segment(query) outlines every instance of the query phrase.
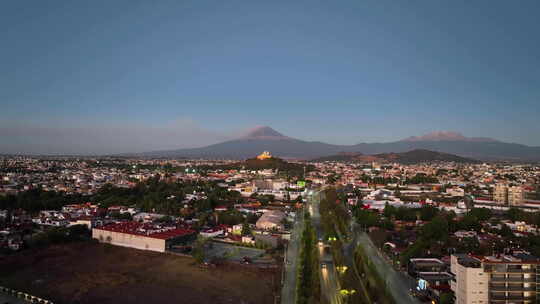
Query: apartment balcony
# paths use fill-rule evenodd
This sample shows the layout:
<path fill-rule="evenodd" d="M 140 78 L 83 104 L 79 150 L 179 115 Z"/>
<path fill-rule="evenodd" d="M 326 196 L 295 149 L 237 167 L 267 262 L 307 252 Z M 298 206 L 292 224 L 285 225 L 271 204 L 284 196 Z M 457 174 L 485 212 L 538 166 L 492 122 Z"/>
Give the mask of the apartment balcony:
<path fill-rule="evenodd" d="M 486 272 L 493 274 L 512 274 L 519 273 L 528 274 L 532 274 L 536 273 L 536 269 L 496 269 L 498 270 L 492 269 L 487 269 Z"/>
<path fill-rule="evenodd" d="M 490 291 L 498 291 L 502 292 L 511 291 L 536 291 L 536 286 L 532 286 L 526 287 L 517 285 L 513 285 L 511 284 L 507 286 L 503 285 L 489 285 Z"/>
<path fill-rule="evenodd" d="M 507 280 L 507 278 L 505 277 L 492 277 L 489 279 L 493 282 L 506 282 Z"/>
<path fill-rule="evenodd" d="M 493 294 L 489 296 L 490 301 L 505 301 L 509 300 L 526 301 L 531 301 L 536 300 L 536 296 L 532 296 L 514 295 L 507 295 L 509 296 L 503 295 L 499 295 Z"/>
<path fill-rule="evenodd" d="M 526 278 L 518 277 L 520 278 L 514 277 L 492 277 L 491 276 L 490 281 L 495 282 L 536 282 L 536 278 Z"/>
<path fill-rule="evenodd" d="M 536 270 L 534 269 L 507 269 L 506 272 L 509 273 L 536 273 Z"/>

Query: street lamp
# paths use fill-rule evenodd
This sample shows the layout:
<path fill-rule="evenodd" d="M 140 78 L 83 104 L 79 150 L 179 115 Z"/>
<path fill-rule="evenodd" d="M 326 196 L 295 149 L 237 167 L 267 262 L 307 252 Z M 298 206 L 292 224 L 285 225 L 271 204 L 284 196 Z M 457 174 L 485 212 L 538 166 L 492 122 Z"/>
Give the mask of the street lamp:
<path fill-rule="evenodd" d="M 341 274 L 345 273 L 348 268 L 347 266 L 337 266 L 336 268 L 340 274 Z"/>
<path fill-rule="evenodd" d="M 343 289 L 341 291 L 340 289 L 340 294 L 345 297 L 351 296 L 352 295 L 356 293 L 356 290 L 352 289 L 351 290 Z M 349 302 L 348 300 L 347 298 L 347 302 Z"/>

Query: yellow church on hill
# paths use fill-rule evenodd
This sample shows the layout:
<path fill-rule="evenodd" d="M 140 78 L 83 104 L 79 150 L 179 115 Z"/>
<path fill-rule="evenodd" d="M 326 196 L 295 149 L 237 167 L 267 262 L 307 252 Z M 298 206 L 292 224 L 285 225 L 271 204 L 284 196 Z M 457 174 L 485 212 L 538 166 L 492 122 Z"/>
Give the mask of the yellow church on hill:
<path fill-rule="evenodd" d="M 269 151 L 265 151 L 256 157 L 258 158 L 256 159 L 262 160 L 272 158 L 272 156 Z"/>

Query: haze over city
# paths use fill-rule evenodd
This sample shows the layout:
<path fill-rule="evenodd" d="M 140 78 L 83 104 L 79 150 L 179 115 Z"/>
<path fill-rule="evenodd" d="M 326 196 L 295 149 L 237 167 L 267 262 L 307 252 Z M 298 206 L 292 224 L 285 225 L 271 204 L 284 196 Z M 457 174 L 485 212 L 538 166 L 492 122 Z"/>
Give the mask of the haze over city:
<path fill-rule="evenodd" d="M 540 109 L 540 42 L 538 38 L 540 4 L 536 1 L 489 1 L 461 2 L 428 1 L 393 3 L 382 1 L 271 1 L 158 1 L 93 1 L 86 3 L 63 1 L 26 3 L 18 1 L 4 1 L 0 6 L 2 33 L 0 92 L 0 153 L 85 154 L 127 153 L 202 146 L 230 139 L 257 125 L 268 125 L 291 137 L 337 144 L 354 144 L 362 142 L 388 142 L 437 131 L 454 131 L 470 137 L 487 137 L 534 146 L 540 146 L 538 116 Z"/>

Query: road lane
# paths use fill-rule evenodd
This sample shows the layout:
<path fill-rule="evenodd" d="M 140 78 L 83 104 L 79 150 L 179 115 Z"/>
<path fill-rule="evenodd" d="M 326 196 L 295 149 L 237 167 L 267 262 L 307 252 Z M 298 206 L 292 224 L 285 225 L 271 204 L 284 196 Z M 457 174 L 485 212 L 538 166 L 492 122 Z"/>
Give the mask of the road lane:
<path fill-rule="evenodd" d="M 320 270 L 321 294 L 327 301 L 327 303 L 336 304 L 341 304 L 343 301 L 340 292 L 339 282 L 337 276 L 337 272 L 334 265 L 331 253 L 325 250 L 321 245 L 319 251 L 319 260 L 326 265 L 323 269 L 322 264 Z M 321 197 L 320 192 L 318 192 L 308 199 L 312 222 L 319 240 L 324 238 L 324 233 L 321 226 L 320 221 L 319 205 Z"/>
<path fill-rule="evenodd" d="M 394 268 L 384 260 L 380 253 L 367 234 L 363 232 L 358 232 L 357 244 L 362 244 L 367 256 L 375 266 L 380 276 L 387 283 L 388 289 L 396 300 L 399 299 L 399 303 L 410 304 L 417 304 L 421 303 L 417 299 L 412 297 L 409 291 L 409 289 L 413 287 L 413 282 L 405 275 L 394 270 Z"/>
<path fill-rule="evenodd" d="M 296 302 L 296 287 L 298 262 L 300 238 L 303 229 L 304 223 L 303 218 L 304 218 L 302 213 L 298 212 L 295 223 L 291 232 L 291 237 L 286 249 L 285 256 L 286 261 L 285 264 L 285 275 L 282 289 L 281 298 L 281 304 L 292 304 Z"/>

